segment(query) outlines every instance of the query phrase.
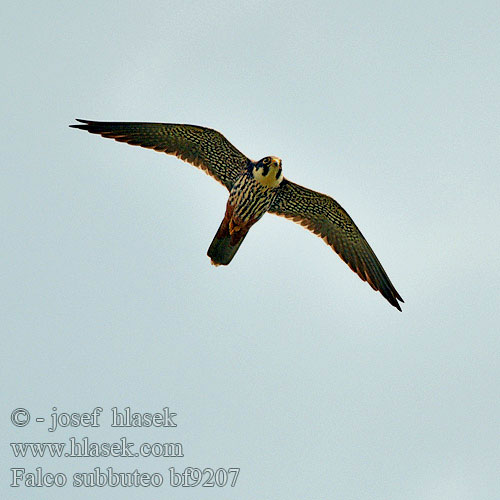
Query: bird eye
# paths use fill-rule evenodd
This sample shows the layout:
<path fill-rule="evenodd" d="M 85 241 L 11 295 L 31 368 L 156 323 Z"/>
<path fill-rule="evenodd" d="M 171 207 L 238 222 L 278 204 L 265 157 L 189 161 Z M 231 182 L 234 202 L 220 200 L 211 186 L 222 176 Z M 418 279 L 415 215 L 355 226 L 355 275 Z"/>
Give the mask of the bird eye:
<path fill-rule="evenodd" d="M 271 158 L 267 157 L 265 159 L 264 157 L 263 164 L 267 165 L 266 164 L 270 163 L 270 159 Z"/>

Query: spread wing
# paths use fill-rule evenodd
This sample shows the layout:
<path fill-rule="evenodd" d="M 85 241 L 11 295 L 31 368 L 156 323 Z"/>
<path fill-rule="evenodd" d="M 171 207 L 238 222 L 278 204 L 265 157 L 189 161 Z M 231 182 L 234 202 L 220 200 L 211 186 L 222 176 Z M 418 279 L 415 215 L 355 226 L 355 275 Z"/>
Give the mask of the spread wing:
<path fill-rule="evenodd" d="M 395 307 L 401 311 L 398 301 L 404 302 L 394 287 L 375 254 L 362 234 L 345 210 L 334 200 L 329 196 L 316 192 L 284 179 L 279 188 L 271 206 L 269 212 L 288 218 L 298 223 L 324 239 L 361 279 L 368 282 L 374 290 L 378 291 Z"/>
<path fill-rule="evenodd" d="M 236 179 L 247 164 L 248 158 L 237 149 L 221 134 L 215 130 L 198 126 L 181 124 L 127 122 L 106 122 L 82 120 L 77 119 L 80 124 L 70 126 L 132 145 L 136 145 L 173 155 L 202 169 L 230 190 Z"/>

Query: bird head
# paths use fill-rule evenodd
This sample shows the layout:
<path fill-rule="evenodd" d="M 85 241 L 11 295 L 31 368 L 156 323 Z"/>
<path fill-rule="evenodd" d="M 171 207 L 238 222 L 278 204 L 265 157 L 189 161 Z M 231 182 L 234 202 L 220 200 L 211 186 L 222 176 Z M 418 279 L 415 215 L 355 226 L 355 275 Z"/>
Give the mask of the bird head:
<path fill-rule="evenodd" d="M 252 173 L 254 178 L 264 186 L 269 187 L 278 187 L 283 179 L 282 170 L 282 162 L 280 158 L 273 156 L 268 156 L 263 158 L 254 164 Z"/>

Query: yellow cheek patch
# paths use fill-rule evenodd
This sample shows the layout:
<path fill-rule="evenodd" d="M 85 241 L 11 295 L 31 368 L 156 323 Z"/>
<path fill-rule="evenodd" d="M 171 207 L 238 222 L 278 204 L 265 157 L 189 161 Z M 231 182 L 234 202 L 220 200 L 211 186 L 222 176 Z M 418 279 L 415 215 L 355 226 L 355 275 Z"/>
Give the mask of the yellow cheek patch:
<path fill-rule="evenodd" d="M 254 177 L 262 186 L 270 188 L 278 187 L 283 179 L 282 175 L 280 171 L 281 168 L 278 162 L 276 162 L 269 165 L 269 169 L 267 175 L 263 175 L 263 169 L 254 169 L 253 174 Z"/>

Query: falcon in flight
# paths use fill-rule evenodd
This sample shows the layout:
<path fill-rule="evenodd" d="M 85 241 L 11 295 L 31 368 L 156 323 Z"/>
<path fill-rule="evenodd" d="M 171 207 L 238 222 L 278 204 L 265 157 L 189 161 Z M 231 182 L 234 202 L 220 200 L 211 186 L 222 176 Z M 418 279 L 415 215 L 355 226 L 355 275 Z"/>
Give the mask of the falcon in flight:
<path fill-rule="evenodd" d="M 238 150 L 220 133 L 212 129 L 198 126 L 181 124 L 128 122 L 108 122 L 76 120 L 81 123 L 70 126 L 119 141 L 173 155 L 202 169 L 226 187 L 229 192 L 225 215 L 207 253 L 214 265 L 226 265 L 230 263 L 249 230 L 266 212 L 282 216 L 300 224 L 322 238 L 363 281 L 367 281 L 374 290 L 378 291 L 395 307 L 401 311 L 400 303 L 404 301 L 394 287 L 375 254 L 347 212 L 333 198 L 294 183 L 283 177 L 281 159 L 274 156 L 267 156 L 256 162 L 251 160 Z"/>

